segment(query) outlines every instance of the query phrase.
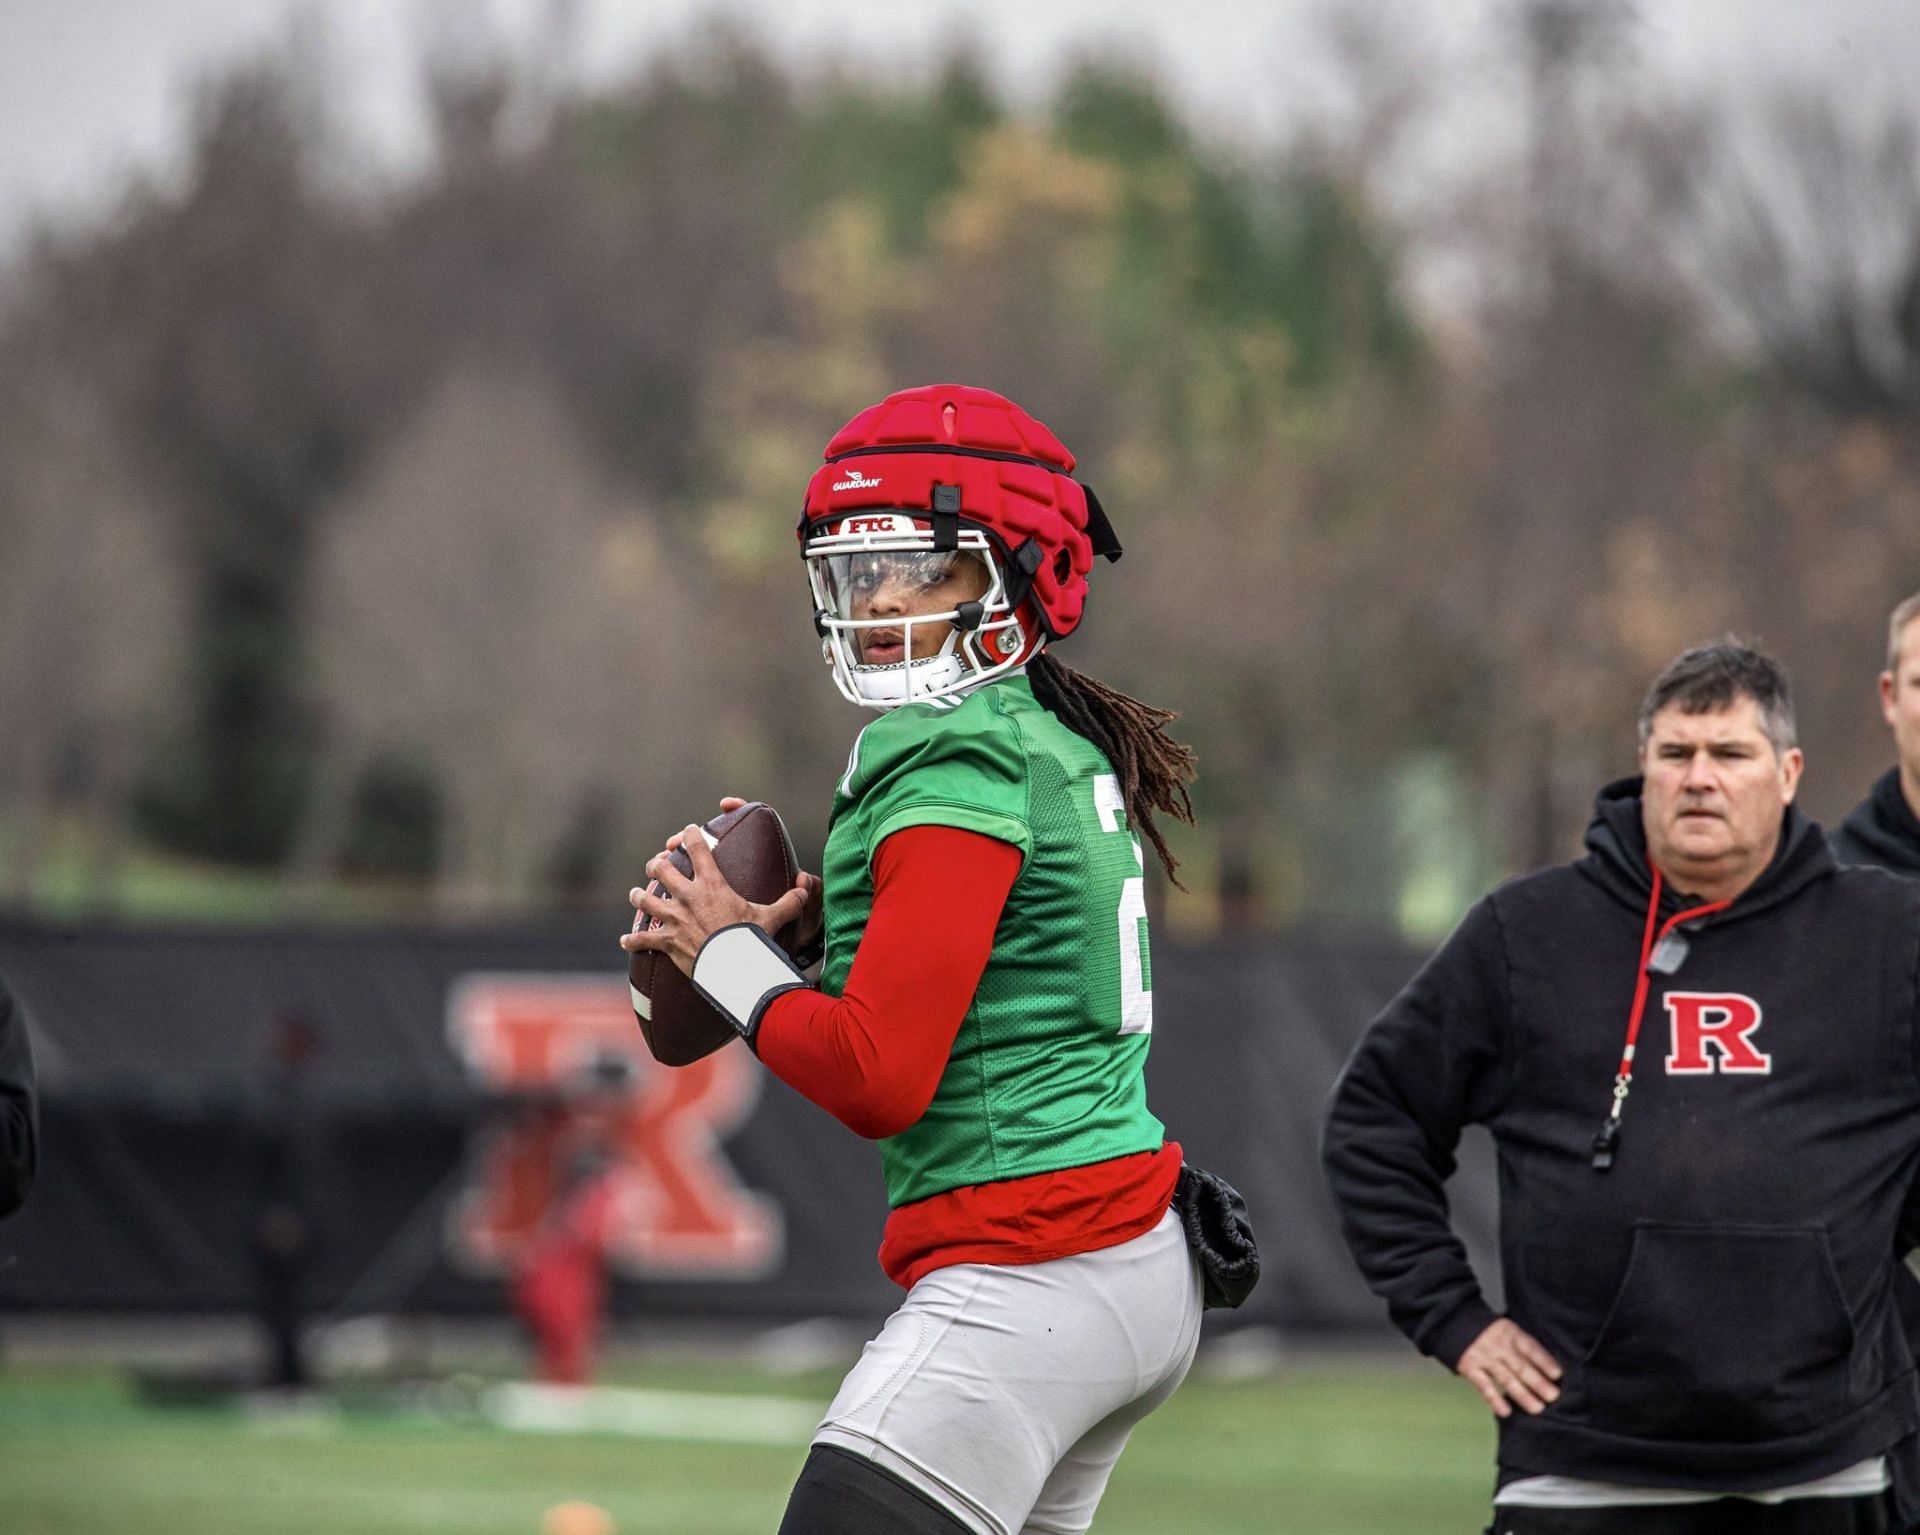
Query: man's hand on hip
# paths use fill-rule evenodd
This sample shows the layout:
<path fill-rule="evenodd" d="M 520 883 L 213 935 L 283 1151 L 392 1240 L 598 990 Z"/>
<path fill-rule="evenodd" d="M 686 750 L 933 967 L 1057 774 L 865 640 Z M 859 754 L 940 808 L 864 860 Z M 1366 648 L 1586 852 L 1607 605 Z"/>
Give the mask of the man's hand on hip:
<path fill-rule="evenodd" d="M 1560 1395 L 1556 1383 L 1562 1373 L 1561 1367 L 1545 1347 L 1510 1320 L 1503 1318 L 1488 1326 L 1461 1355 L 1455 1371 L 1472 1384 L 1499 1418 L 1507 1418 L 1515 1404 L 1532 1416 L 1540 1413 Z"/>

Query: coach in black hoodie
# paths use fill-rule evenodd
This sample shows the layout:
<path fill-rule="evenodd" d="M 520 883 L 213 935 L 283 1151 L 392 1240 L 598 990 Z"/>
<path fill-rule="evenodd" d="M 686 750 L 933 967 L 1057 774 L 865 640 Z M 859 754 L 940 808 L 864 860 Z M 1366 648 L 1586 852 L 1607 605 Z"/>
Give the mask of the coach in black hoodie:
<path fill-rule="evenodd" d="M 1896 1306 L 1896 1221 L 1920 1159 L 1920 883 L 1837 866 L 1818 829 L 1791 807 L 1801 767 L 1784 676 L 1771 660 L 1746 647 L 1723 644 L 1684 654 L 1655 682 L 1641 713 L 1643 776 L 1602 790 L 1581 860 L 1509 883 L 1484 900 L 1362 1039 L 1331 1097 L 1323 1145 L 1328 1176 L 1356 1261 L 1410 1339 L 1473 1382 L 1501 1418 L 1495 1529 L 1502 1535 L 1818 1535 L 1898 1529 L 1920 1503 L 1920 1390 Z M 1498 1148 L 1505 1317 L 1490 1309 L 1449 1225 L 1444 1187 L 1463 1125 L 1487 1124 Z"/>
<path fill-rule="evenodd" d="M 32 1059 L 24 1014 L 14 1000 L 4 978 L 0 976 L 0 1218 L 13 1213 L 24 1203 L 38 1169 L 38 1120 Z"/>
<path fill-rule="evenodd" d="M 1846 819 L 1830 843 L 1840 863 L 1873 865 L 1909 875 L 1920 874 L 1920 747 L 1920 593 L 1897 605 L 1890 618 L 1887 668 L 1879 676 L 1881 710 L 1894 736 L 1897 762 L 1873 787 L 1869 795 Z"/>
<path fill-rule="evenodd" d="M 1911 876 L 1920 876 L 1920 819 L 1905 796 L 1901 767 L 1892 768 L 1875 783 L 1866 799 L 1851 812 L 1831 839 L 1831 848 L 1840 863 L 1874 866 Z"/>

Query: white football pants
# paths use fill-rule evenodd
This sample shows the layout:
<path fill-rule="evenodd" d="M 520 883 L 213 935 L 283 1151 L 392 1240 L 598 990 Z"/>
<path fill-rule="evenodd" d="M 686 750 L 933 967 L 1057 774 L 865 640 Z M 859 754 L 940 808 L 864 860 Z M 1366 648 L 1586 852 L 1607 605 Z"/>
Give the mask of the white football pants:
<path fill-rule="evenodd" d="M 1171 1211 L 1151 1232 L 1114 1247 L 1033 1265 L 959 1264 L 936 1270 L 917 1282 L 844 1381 L 814 1439 L 868 1458 L 930 1497 L 979 1535 L 1080 1535 L 1088 1529 L 1114 1465 L 1135 1424 L 1168 1399 L 1186 1376 L 1197 1348 L 1202 1310 L 1200 1274 Z"/>

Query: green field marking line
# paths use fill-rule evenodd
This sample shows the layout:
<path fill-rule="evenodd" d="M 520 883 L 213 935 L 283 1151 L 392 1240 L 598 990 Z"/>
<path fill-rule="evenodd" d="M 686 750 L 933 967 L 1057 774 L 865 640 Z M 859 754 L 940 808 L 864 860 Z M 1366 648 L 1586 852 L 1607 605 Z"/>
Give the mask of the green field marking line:
<path fill-rule="evenodd" d="M 818 1403 L 793 1398 L 601 1387 L 571 1388 L 526 1384 L 505 1384 L 488 1389 L 482 1397 L 482 1412 L 495 1425 L 509 1430 L 555 1434 L 615 1434 L 639 1438 L 736 1444 L 803 1445 L 810 1440 L 823 1412 Z"/>

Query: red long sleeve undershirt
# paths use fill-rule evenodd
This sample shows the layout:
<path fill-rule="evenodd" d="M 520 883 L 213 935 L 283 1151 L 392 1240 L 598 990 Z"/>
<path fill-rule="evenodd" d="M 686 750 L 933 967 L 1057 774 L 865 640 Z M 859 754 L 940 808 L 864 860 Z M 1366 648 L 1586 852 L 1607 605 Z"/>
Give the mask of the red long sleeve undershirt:
<path fill-rule="evenodd" d="M 873 858 L 873 908 L 842 995 L 836 999 L 814 990 L 795 991 L 775 999 L 764 1014 L 756 1040 L 761 1059 L 775 1074 L 862 1136 L 877 1139 L 899 1133 L 918 1120 L 931 1101 L 992 949 L 995 928 L 1023 861 L 1017 847 L 979 833 L 932 825 L 907 828 L 884 839 Z"/>
<path fill-rule="evenodd" d="M 904 829 L 885 839 L 873 857 L 874 901 L 843 994 L 837 999 L 809 989 L 776 997 L 762 1018 L 757 1038 L 760 1058 L 776 1075 L 864 1137 L 895 1135 L 920 1119 L 933 1098 L 991 953 L 993 938 L 1022 861 L 1017 848 L 981 834 L 936 825 Z M 908 1289 L 927 1273 L 954 1262 L 1033 1263 L 1114 1245 L 1150 1231 L 1166 1212 L 1181 1165 L 1181 1147 L 1168 1140 L 1160 1148 L 1093 1164 L 949 1190 L 892 1210 L 879 1255 L 890 1278 Z"/>

